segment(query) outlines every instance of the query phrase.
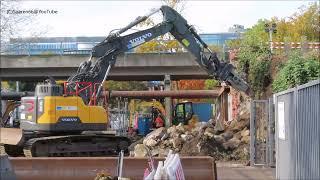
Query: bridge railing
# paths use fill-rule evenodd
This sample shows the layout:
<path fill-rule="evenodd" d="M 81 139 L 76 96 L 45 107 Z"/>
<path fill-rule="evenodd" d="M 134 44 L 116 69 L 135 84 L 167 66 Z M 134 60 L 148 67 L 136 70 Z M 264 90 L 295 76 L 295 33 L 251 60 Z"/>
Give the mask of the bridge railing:
<path fill-rule="evenodd" d="M 30 42 L 26 42 L 24 43 L 11 43 L 6 46 L 1 52 L 2 55 L 55 55 L 86 54 L 90 54 L 91 52 L 92 47 L 93 47 L 100 42 L 60 42 L 46 43 Z M 153 49 L 148 49 L 148 53 L 156 53 L 163 52 L 168 53 L 168 50 L 163 49 L 156 47 L 151 48 Z M 129 53 L 133 53 L 136 51 L 133 49 L 126 52 Z M 179 51 L 185 52 L 186 50 L 182 48 L 181 48 L 177 51 L 181 52 Z"/>
<path fill-rule="evenodd" d="M 12 43 L 6 46 L 6 47 L 1 53 L 1 54 L 8 55 L 54 55 L 75 54 L 90 54 L 91 50 L 92 47 L 98 43 L 99 42 L 57 42 L 53 43 Z"/>

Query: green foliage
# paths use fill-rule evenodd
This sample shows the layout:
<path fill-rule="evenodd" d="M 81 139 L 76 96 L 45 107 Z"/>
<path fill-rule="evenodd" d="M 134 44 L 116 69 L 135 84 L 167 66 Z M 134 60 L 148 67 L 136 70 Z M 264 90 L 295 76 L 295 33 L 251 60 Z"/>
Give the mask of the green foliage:
<path fill-rule="evenodd" d="M 269 51 L 266 47 L 261 46 L 257 46 L 253 47 L 249 46 L 244 48 L 239 52 L 238 59 L 238 65 L 239 71 L 244 72 L 247 76 L 247 80 L 251 88 L 254 93 L 255 97 L 259 98 L 264 90 L 268 85 L 270 82 L 270 69 L 271 59 Z"/>
<path fill-rule="evenodd" d="M 219 85 L 220 84 L 218 80 L 212 79 L 207 79 L 209 80 L 205 80 L 205 84 L 204 89 L 209 90 L 210 90 Z"/>
<path fill-rule="evenodd" d="M 145 82 L 139 81 L 114 81 L 110 80 L 106 82 L 105 82 L 104 86 L 106 90 L 115 90 L 124 91 L 147 90 L 147 86 Z M 112 108 L 117 107 L 118 102 L 117 98 L 111 98 L 108 103 Z"/>
<path fill-rule="evenodd" d="M 240 43 L 240 50 L 238 54 L 238 58 L 237 65 L 239 73 L 244 73 L 249 84 L 251 88 L 254 93 L 255 97 L 259 98 L 267 85 L 270 83 L 270 72 L 271 56 L 270 52 L 268 48 L 268 44 L 266 44 L 268 38 L 264 30 L 265 20 L 259 20 L 257 24 L 252 27 L 252 28 L 245 32 L 244 37 Z"/>
<path fill-rule="evenodd" d="M 244 35 L 243 39 L 241 43 L 241 47 L 243 47 L 243 45 L 254 47 L 262 46 L 266 46 L 268 41 L 268 33 L 265 32 L 265 23 L 269 22 L 268 21 L 264 19 L 260 19 L 252 28 L 247 30 L 244 34 Z"/>
<path fill-rule="evenodd" d="M 105 87 L 108 90 L 121 90 L 125 91 L 128 90 L 132 91 L 137 90 L 147 90 L 147 86 L 145 82 L 137 81 L 113 81 L 111 80 L 106 82 Z"/>
<path fill-rule="evenodd" d="M 298 12 L 294 14 L 287 19 L 279 19 L 275 17 L 270 20 L 263 19 L 258 21 L 256 25 L 249 29 L 243 34 L 243 38 L 240 40 L 227 41 L 227 45 L 232 48 L 239 48 L 237 66 L 239 73 L 244 73 L 251 88 L 254 93 L 256 98 L 260 97 L 265 89 L 271 82 L 271 76 L 270 72 L 271 64 L 271 53 L 269 52 L 268 41 L 268 33 L 265 32 L 265 24 L 271 22 L 276 23 L 278 32 L 273 35 L 273 41 L 284 42 L 282 41 L 291 42 L 300 42 L 304 36 L 305 41 L 319 41 L 320 36 L 319 15 L 320 7 L 317 3 L 313 3 L 308 7 L 301 7 Z M 295 53 L 291 55 L 288 63 L 284 65 L 280 64 L 276 67 L 282 68 L 273 84 L 273 90 L 277 92 L 292 87 L 296 85 L 305 83 L 313 79 L 319 78 L 319 56 L 312 56 L 304 57 L 300 54 Z"/>
<path fill-rule="evenodd" d="M 298 52 L 293 52 L 292 55 L 291 53 L 287 62 L 284 66 L 279 72 L 278 75 L 274 81 L 272 85 L 274 93 L 275 92 L 277 92 L 285 90 L 308 82 L 312 80 L 319 79 L 320 77 L 320 66 L 319 57 L 314 54 L 309 55 L 305 56 Z"/>
<path fill-rule="evenodd" d="M 226 46 L 231 49 L 236 49 L 240 47 L 241 43 L 241 39 L 236 39 L 234 40 L 227 40 L 226 42 Z"/>

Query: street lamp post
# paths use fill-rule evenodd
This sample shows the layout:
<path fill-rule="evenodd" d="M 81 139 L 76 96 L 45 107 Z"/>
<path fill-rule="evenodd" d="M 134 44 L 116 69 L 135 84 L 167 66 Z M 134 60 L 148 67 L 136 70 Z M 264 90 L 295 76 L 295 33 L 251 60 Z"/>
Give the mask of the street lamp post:
<path fill-rule="evenodd" d="M 272 23 L 271 27 L 267 22 L 265 25 L 265 31 L 269 33 L 269 41 L 271 53 L 273 53 L 273 47 L 272 38 L 272 34 L 277 32 L 276 25 L 277 27 L 276 23 Z"/>

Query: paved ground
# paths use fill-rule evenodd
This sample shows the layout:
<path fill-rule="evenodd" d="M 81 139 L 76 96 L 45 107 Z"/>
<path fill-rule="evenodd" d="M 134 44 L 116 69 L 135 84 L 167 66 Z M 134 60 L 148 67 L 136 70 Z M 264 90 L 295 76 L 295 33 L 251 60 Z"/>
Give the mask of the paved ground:
<path fill-rule="evenodd" d="M 266 180 L 274 180 L 275 178 L 275 168 L 268 168 L 256 167 L 244 166 L 240 164 L 234 164 L 226 162 L 217 162 L 217 168 L 218 180 L 257 180 L 261 179 Z"/>

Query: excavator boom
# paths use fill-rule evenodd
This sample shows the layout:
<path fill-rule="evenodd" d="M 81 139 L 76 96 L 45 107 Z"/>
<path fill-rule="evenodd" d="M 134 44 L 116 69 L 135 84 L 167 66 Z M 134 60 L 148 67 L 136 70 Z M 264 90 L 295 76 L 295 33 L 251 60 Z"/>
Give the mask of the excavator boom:
<path fill-rule="evenodd" d="M 93 47 L 92 52 L 92 56 L 97 58 L 96 64 L 92 65 L 91 57 L 88 61 L 81 64 L 77 73 L 68 80 L 70 85 L 72 86 L 73 82 L 79 81 L 84 82 L 99 82 L 103 83 L 106 79 L 108 72 L 109 74 L 110 67 L 114 65 L 118 55 L 169 32 L 186 49 L 192 54 L 199 65 L 203 69 L 212 77 L 226 83 L 236 89 L 245 92 L 249 95 L 249 87 L 246 82 L 242 79 L 234 72 L 234 68 L 231 64 L 220 61 L 215 53 L 210 50 L 207 45 L 196 32 L 193 26 L 189 25 L 185 19 L 177 12 L 169 6 L 163 6 L 158 10 L 154 10 L 145 16 L 139 17 L 128 25 L 115 33 L 111 33 L 105 40 Z M 160 23 L 150 28 L 122 36 L 120 35 L 133 27 L 144 21 L 159 10 L 163 13 L 163 21 Z M 82 97 L 88 98 L 83 95 Z"/>

